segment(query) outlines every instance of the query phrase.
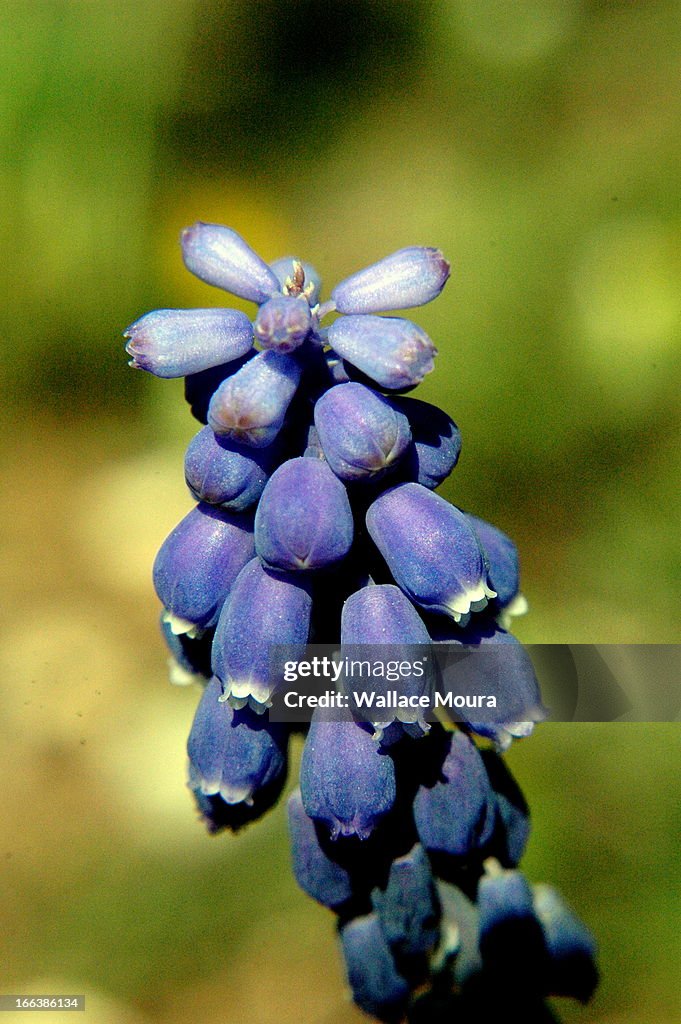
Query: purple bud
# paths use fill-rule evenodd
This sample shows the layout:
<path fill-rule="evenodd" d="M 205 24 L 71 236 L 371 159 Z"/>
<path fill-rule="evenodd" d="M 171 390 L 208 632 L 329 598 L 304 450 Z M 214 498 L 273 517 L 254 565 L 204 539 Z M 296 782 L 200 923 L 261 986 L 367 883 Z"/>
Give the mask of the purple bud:
<path fill-rule="evenodd" d="M 328 342 L 340 356 L 365 374 L 383 388 L 397 390 L 417 384 L 434 368 L 434 359 L 437 351 L 430 338 L 421 328 L 406 319 L 371 316 L 348 316 L 337 319 L 328 329 Z"/>
<path fill-rule="evenodd" d="M 215 831 L 222 827 L 236 827 L 266 810 L 281 792 L 286 777 L 288 732 L 284 726 L 269 722 L 266 717 L 253 714 L 247 709 L 236 711 L 220 699 L 221 689 L 218 679 L 212 679 L 205 689 L 195 715 L 188 742 L 189 768 L 189 783 L 209 827 Z M 236 809 L 236 814 L 229 812 L 235 805 L 247 805 Z"/>
<path fill-rule="evenodd" d="M 366 916 L 354 918 L 342 927 L 340 935 L 348 982 L 351 989 L 354 1002 L 366 1013 L 388 1024 L 395 1024 L 403 1020 L 410 996 L 410 985 L 399 972 L 382 931 L 378 918 L 374 913 Z"/>
<path fill-rule="evenodd" d="M 332 839 L 355 835 L 362 839 L 367 839 L 376 825 L 393 807 L 396 794 L 395 768 L 391 757 L 380 750 L 367 731 L 352 719 L 327 721 L 318 708 L 313 715 L 304 748 L 300 773 L 301 793 L 306 814 L 328 827 Z"/>
<path fill-rule="evenodd" d="M 565 902 L 559 892 L 552 886 L 541 884 L 533 887 L 534 910 L 539 919 L 550 958 L 548 984 L 549 994 L 576 998 L 583 1002 L 588 1001 L 598 984 L 598 972 L 595 965 L 596 943 L 590 931 Z"/>
<path fill-rule="evenodd" d="M 210 427 L 204 427 L 191 441 L 186 452 L 184 466 L 187 485 L 198 500 L 236 511 L 243 511 L 258 500 L 267 481 L 269 468 L 273 461 L 274 453 L 271 448 L 263 450 L 243 447 L 217 436 Z"/>
<path fill-rule="evenodd" d="M 478 976 L 483 968 L 478 945 L 479 933 L 479 918 L 476 906 L 458 886 L 438 879 L 438 893 L 442 904 L 443 922 L 447 937 L 446 952 L 452 979 L 458 986 L 462 987 Z"/>
<path fill-rule="evenodd" d="M 503 867 L 515 867 L 520 861 L 526 848 L 530 830 L 530 815 L 529 808 L 520 788 L 502 758 L 494 750 L 486 749 L 480 751 L 494 792 L 497 809 L 497 824 L 493 838 L 490 853 L 498 859 Z"/>
<path fill-rule="evenodd" d="M 400 958 L 413 957 L 428 953 L 437 944 L 439 937 L 440 904 L 427 855 L 420 844 L 416 844 L 409 853 L 394 860 L 390 868 L 387 885 L 384 890 L 376 889 L 372 897 L 375 910 L 378 914 L 384 935 L 394 955 Z"/>
<path fill-rule="evenodd" d="M 341 640 L 344 656 L 361 662 L 372 656 L 366 645 L 389 645 L 386 653 L 381 658 L 389 669 L 392 662 L 394 670 L 381 677 L 346 674 L 344 685 L 345 693 L 352 693 L 357 707 L 356 717 L 372 723 L 376 731 L 374 738 L 382 740 L 384 730 L 397 721 L 413 727 L 409 732 L 416 735 L 427 732 L 430 728 L 424 718 L 425 708 L 419 706 L 391 707 L 390 692 L 396 692 L 399 697 L 411 699 L 431 694 L 432 680 L 430 673 L 424 670 L 421 674 L 397 675 L 394 666 L 406 662 L 415 662 L 415 654 L 412 645 L 429 645 L 431 641 L 427 630 L 411 602 L 398 587 L 391 585 L 371 585 L 360 589 L 351 595 L 344 604 L 341 619 Z M 378 707 L 377 698 L 382 698 L 383 707 Z"/>
<path fill-rule="evenodd" d="M 424 305 L 438 296 L 449 276 L 450 266 L 438 249 L 423 247 L 409 247 L 398 251 L 349 277 L 334 288 L 332 298 L 338 311 L 345 314 L 369 314 Z"/>
<path fill-rule="evenodd" d="M 488 580 L 490 585 L 497 593 L 495 604 L 498 608 L 505 608 L 519 593 L 519 561 L 516 546 L 510 538 L 498 528 L 467 512 L 466 517 L 471 524 L 479 540 L 488 564 Z"/>
<path fill-rule="evenodd" d="M 277 278 L 281 289 L 284 295 L 294 295 L 303 294 L 310 306 L 314 306 L 318 300 L 321 287 L 321 280 L 317 272 L 312 265 L 305 261 L 299 260 L 294 257 L 283 257 L 270 264 L 271 269 Z"/>
<path fill-rule="evenodd" d="M 268 571 L 255 557 L 241 570 L 222 609 L 213 641 L 213 670 L 223 683 L 224 693 L 235 707 L 243 706 L 248 701 L 257 712 L 267 705 L 272 693 L 281 681 L 280 677 L 271 677 L 271 644 L 300 645 L 301 655 L 308 638 L 312 601 L 309 591 L 300 580 L 287 575 Z"/>
<path fill-rule="evenodd" d="M 161 378 L 173 378 L 189 375 L 240 358 L 249 351 L 253 343 L 253 329 L 246 315 L 238 310 L 217 309 L 163 309 L 150 312 L 130 325 L 123 334 L 129 339 L 125 350 L 131 357 L 130 366 L 148 371 Z"/>
<path fill-rule="evenodd" d="M 279 290 L 279 281 L 274 273 L 234 230 L 221 225 L 198 222 L 181 233 L 181 242 L 184 262 L 187 268 L 203 281 L 245 299 L 261 304 Z"/>
<path fill-rule="evenodd" d="M 463 513 L 441 497 L 419 484 L 406 482 L 381 494 L 369 508 L 366 518 L 369 533 L 388 565 L 397 584 L 414 602 L 428 610 L 441 612 L 458 621 L 470 611 L 482 609 L 495 594 L 487 585 L 483 557 L 476 535 Z"/>
<path fill-rule="evenodd" d="M 336 908 L 349 901 L 353 895 L 352 879 L 347 870 L 331 858 L 325 847 L 328 843 L 323 836 L 321 829 L 305 812 L 299 790 L 295 790 L 290 797 L 288 804 L 289 827 L 294 875 L 299 886 L 309 895 L 323 905 L 332 908 Z"/>
<path fill-rule="evenodd" d="M 464 858 L 485 845 L 491 837 L 494 826 L 494 797 L 480 753 L 470 739 L 463 732 L 455 731 L 448 738 L 448 752 L 435 779 L 424 781 L 417 792 L 414 802 L 414 818 L 420 841 L 430 853 L 444 854 L 456 858 Z"/>
<path fill-rule="evenodd" d="M 457 665 L 451 673 L 445 672 L 443 676 L 443 690 L 461 694 L 462 673 L 465 673 L 465 690 L 471 694 L 483 694 L 496 699 L 496 708 L 482 721 L 475 721 L 476 713 L 463 708 L 458 711 L 473 731 L 492 740 L 504 751 L 514 739 L 526 736 L 532 732 L 535 723 L 546 719 L 547 712 L 542 703 L 540 691 L 532 662 L 526 650 L 516 637 L 491 622 L 478 625 L 470 625 L 464 630 L 442 629 L 433 641 L 465 646 L 470 653 L 463 663 L 462 670 Z"/>
<path fill-rule="evenodd" d="M 301 375 L 301 367 L 294 358 L 274 351 L 266 351 L 258 354 L 219 386 L 211 399 L 208 411 L 208 423 L 216 434 L 227 436 L 233 441 L 255 447 L 265 447 L 273 441 L 283 425 L 285 414 L 298 386 Z"/>
<path fill-rule="evenodd" d="M 348 598 L 343 607 L 341 625 L 343 644 L 385 644 L 394 645 L 431 644 L 429 634 L 414 606 L 399 588 L 392 584 L 366 586 L 355 592 Z"/>
<path fill-rule="evenodd" d="M 205 504 L 199 504 L 185 516 L 165 540 L 155 559 L 153 573 L 154 585 L 159 598 L 167 610 L 176 618 L 184 620 L 188 628 L 175 630 L 187 632 L 193 626 L 207 628 L 215 625 L 222 605 L 230 588 L 243 566 L 254 556 L 254 545 L 251 516 L 223 512 Z"/>
<path fill-rule="evenodd" d="M 479 943 L 485 971 L 493 982 L 512 984 L 514 991 L 524 991 L 530 994 L 541 994 L 548 966 L 548 955 L 541 928 L 534 911 L 532 889 L 521 872 L 513 870 L 501 871 L 497 868 L 494 873 L 482 876 L 478 888 L 478 900 L 480 935 Z"/>
<path fill-rule="evenodd" d="M 290 353 L 302 344 L 311 330 L 312 320 L 309 305 L 304 298 L 290 296 L 276 295 L 263 304 L 258 311 L 254 326 L 255 337 L 265 349 L 274 349 L 282 353 Z"/>
<path fill-rule="evenodd" d="M 435 489 L 447 478 L 458 462 L 461 449 L 461 436 L 457 426 L 442 410 L 421 400 L 402 397 L 397 397 L 392 400 L 396 408 L 405 414 L 409 421 L 413 442 L 412 452 L 405 460 L 405 465 L 409 466 L 410 475 L 417 482 L 430 489 Z"/>
<path fill-rule="evenodd" d="M 348 554 L 353 540 L 353 522 L 351 509 L 345 488 L 324 462 L 311 458 L 298 457 L 283 463 L 274 473 L 266 485 L 256 512 L 255 525 L 257 554 L 270 566 L 286 570 L 315 569 L 336 563 Z"/>
<path fill-rule="evenodd" d="M 408 420 L 389 400 L 361 384 L 351 382 L 332 387 L 322 395 L 315 405 L 314 420 L 325 456 L 331 468 L 341 479 L 349 481 L 373 478 L 386 472 L 405 452 L 411 438 Z"/>
<path fill-rule="evenodd" d="M 243 365 L 257 354 L 257 350 L 253 346 L 246 355 L 229 363 L 220 365 L 185 377 L 185 399 L 190 406 L 192 415 L 200 422 L 205 425 L 207 423 L 208 407 L 213 394 L 224 380 L 236 373 Z"/>

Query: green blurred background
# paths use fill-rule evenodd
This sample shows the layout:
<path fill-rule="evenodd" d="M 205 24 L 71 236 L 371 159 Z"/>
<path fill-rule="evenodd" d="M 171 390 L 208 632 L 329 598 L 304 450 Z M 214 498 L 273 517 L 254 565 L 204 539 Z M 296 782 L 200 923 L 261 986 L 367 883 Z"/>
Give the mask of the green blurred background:
<path fill-rule="evenodd" d="M 414 315 L 441 348 L 436 371 L 418 392 L 453 414 L 464 434 L 464 455 L 444 494 L 511 532 L 520 547 L 531 613 L 516 630 L 528 642 L 654 643 L 679 641 L 679 398 L 681 338 L 681 8 L 676 0 L 645 3 L 583 0 L 290 0 L 165 0 L 9 0 L 0 7 L 0 225 L 3 253 L 2 550 L 4 622 L 0 659 L 0 730 L 7 768 L 1 794 L 0 992 L 86 992 L 89 1021 L 104 1024 L 275 1023 L 348 1024 L 365 1019 L 346 1002 L 329 914 L 309 903 L 290 878 L 282 807 L 237 838 L 208 839 L 196 821 L 184 780 L 184 743 L 198 693 L 167 686 L 149 566 L 162 539 L 190 505 L 182 480 L 182 450 L 194 431 L 178 382 L 160 382 L 127 369 L 120 332 L 139 314 L 156 307 L 222 304 L 222 296 L 184 272 L 177 245 L 179 229 L 199 218 L 233 225 L 267 260 L 292 252 L 315 263 L 328 287 L 355 269 L 407 244 L 438 245 L 454 267 L 441 299 Z M 599 937 L 604 980 L 589 1008 L 564 1008 L 567 1020 L 622 1024 L 680 1020 L 679 725 L 544 726 L 508 756 L 534 810 L 535 830 L 525 864 L 532 879 L 556 881 Z"/>

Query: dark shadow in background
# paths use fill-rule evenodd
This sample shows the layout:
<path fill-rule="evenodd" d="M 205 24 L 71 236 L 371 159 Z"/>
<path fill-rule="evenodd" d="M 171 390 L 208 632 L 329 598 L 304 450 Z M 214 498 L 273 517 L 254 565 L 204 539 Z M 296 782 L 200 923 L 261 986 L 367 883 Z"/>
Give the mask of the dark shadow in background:
<path fill-rule="evenodd" d="M 238 7 L 217 2 L 198 5 L 194 40 L 189 49 L 184 85 L 178 106 L 162 129 L 162 143 L 177 166 L 218 165 L 223 170 L 269 174 L 284 157 L 290 163 L 297 151 L 306 156 L 323 151 L 340 128 L 357 117 L 381 92 L 407 89 L 424 48 L 424 33 L 429 21 L 427 6 L 419 2 L 397 3 L 392 0 L 345 0 L 341 3 L 318 0 L 298 0 L 290 5 L 273 0 L 263 0 Z"/>

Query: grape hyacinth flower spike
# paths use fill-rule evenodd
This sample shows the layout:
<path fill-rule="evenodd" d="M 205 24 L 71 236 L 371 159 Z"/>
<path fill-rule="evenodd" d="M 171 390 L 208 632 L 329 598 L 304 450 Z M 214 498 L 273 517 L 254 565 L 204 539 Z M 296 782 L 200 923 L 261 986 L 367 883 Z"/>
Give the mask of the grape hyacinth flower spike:
<path fill-rule="evenodd" d="M 428 303 L 440 294 L 449 276 L 449 264 L 435 247 L 404 247 L 343 279 L 324 301 L 320 278 L 311 264 L 291 255 L 267 263 L 230 227 L 199 222 L 181 234 L 186 268 L 206 283 L 256 305 L 252 316 L 230 308 L 156 310 L 135 320 L 125 333 L 132 366 L 162 378 L 183 377 L 189 410 L 202 425 L 184 455 L 185 481 L 197 504 L 163 542 L 152 569 L 173 681 L 202 691 L 187 745 L 189 788 L 209 832 L 237 831 L 273 808 L 285 787 L 291 733 L 304 736 L 299 785 L 287 801 L 293 870 L 302 889 L 334 914 L 349 988 L 357 1005 L 380 1021 L 496 1020 L 506 1012 L 547 1014 L 543 1000 L 553 994 L 587 1000 L 596 986 L 595 943 L 587 929 L 551 886 L 531 886 L 517 868 L 531 831 L 528 805 L 500 753 L 545 716 L 529 657 L 508 630 L 513 616 L 527 609 L 520 590 L 518 552 L 505 532 L 434 493 L 458 465 L 462 437 L 450 415 L 427 402 L 395 394 L 415 387 L 435 368 L 436 345 L 419 325 L 396 313 Z M 513 715 L 507 721 L 484 722 L 474 714 L 434 718 L 422 708 L 449 684 L 430 670 L 402 680 L 399 666 L 430 662 L 442 642 L 456 651 L 491 648 L 499 658 L 462 669 L 482 686 L 494 686 Z M 328 645 L 334 656 L 318 660 L 340 712 L 317 706 L 311 718 L 285 722 L 277 717 L 287 669 L 273 656 L 282 646 L 300 668 L 310 643 Z M 347 653 L 367 647 L 392 674 L 368 682 Z"/>

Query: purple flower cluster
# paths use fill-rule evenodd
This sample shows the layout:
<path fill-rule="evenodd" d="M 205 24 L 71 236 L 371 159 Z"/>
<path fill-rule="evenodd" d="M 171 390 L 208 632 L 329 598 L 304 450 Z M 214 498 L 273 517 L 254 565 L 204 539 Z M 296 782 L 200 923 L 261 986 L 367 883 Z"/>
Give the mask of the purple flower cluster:
<path fill-rule="evenodd" d="M 285 787 L 291 726 L 270 719 L 272 700 L 284 681 L 273 669 L 272 644 L 304 652 L 306 644 L 453 645 L 501 651 L 503 670 L 490 682 L 516 712 L 501 723 L 461 721 L 432 724 L 414 707 L 331 718 L 317 709 L 306 732 L 299 784 L 288 802 L 294 873 L 302 889 L 336 913 L 349 984 L 358 1005 L 383 1021 L 434 1020 L 454 1006 L 478 1020 L 512 1006 L 528 1020 L 541 1020 L 548 993 L 588 999 L 596 983 L 593 939 L 552 888 L 530 886 L 517 868 L 529 834 L 528 806 L 499 754 L 517 737 L 527 735 L 544 714 L 531 661 L 508 629 L 511 617 L 525 610 L 515 546 L 498 528 L 450 504 L 435 492 L 460 459 L 461 440 L 457 426 L 441 409 L 405 395 L 433 369 L 436 350 L 426 332 L 406 318 L 380 315 L 428 303 L 441 292 L 450 268 L 438 249 L 405 248 L 342 281 L 322 304 L 318 274 L 304 261 L 287 257 L 268 265 L 228 227 L 198 223 L 181 236 L 185 264 L 198 278 L 258 305 L 254 320 L 233 309 L 157 310 L 138 319 L 126 332 L 131 365 L 161 377 L 184 377 L 187 402 L 203 426 L 187 448 L 184 477 L 197 505 L 167 537 L 154 563 L 154 586 L 163 605 L 162 631 L 172 657 L 171 679 L 205 684 L 188 741 L 190 787 L 209 830 L 238 829 L 270 809 Z M 474 737 L 486 737 L 497 748 L 479 746 Z"/>

